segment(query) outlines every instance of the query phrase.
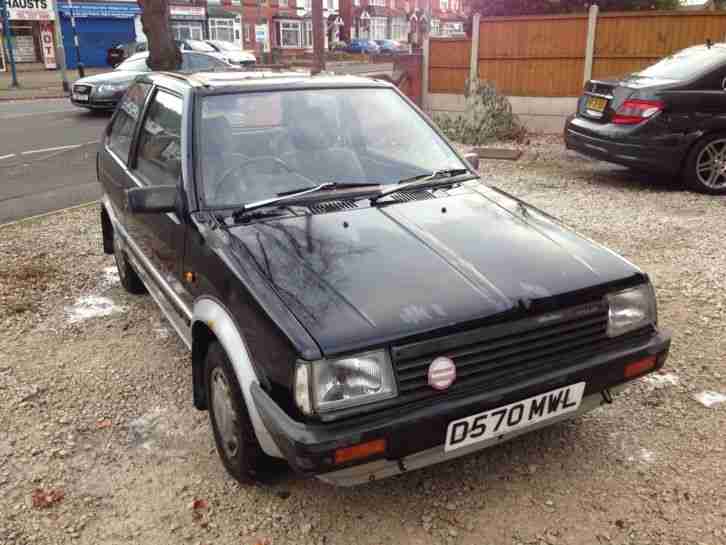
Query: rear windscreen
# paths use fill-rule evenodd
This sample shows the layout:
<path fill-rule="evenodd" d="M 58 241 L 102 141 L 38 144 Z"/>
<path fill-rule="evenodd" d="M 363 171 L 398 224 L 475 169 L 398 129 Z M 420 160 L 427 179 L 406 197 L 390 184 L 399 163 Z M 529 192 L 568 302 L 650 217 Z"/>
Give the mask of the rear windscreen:
<path fill-rule="evenodd" d="M 638 73 L 640 77 L 677 80 L 687 80 L 705 73 L 719 65 L 726 62 L 726 47 L 720 46 L 697 46 L 683 50 L 665 58 Z"/>

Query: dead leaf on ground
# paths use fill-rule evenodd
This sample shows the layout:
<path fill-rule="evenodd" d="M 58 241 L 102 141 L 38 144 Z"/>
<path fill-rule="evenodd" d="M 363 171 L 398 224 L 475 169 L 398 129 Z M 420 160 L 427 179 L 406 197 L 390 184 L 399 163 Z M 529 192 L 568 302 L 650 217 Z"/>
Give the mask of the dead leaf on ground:
<path fill-rule="evenodd" d="M 197 510 L 206 509 L 208 508 L 208 504 L 207 500 L 203 499 L 198 499 L 196 498 L 191 502 L 190 507 L 193 510 Z"/>
<path fill-rule="evenodd" d="M 112 421 L 109 419 L 99 419 L 96 423 L 96 429 L 103 429 L 108 428 L 112 426 Z"/>
<path fill-rule="evenodd" d="M 32 491 L 32 506 L 35 508 L 40 509 L 49 507 L 56 503 L 60 502 L 65 496 L 63 489 L 58 489 L 44 490 L 39 488 Z"/>

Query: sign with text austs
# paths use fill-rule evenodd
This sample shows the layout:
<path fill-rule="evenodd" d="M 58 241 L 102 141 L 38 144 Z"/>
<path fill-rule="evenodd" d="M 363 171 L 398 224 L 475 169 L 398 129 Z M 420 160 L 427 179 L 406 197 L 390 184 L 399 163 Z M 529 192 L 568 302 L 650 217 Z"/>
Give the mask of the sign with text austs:
<path fill-rule="evenodd" d="M 55 19 L 53 4 L 53 0 L 6 0 L 8 11 L 9 20 L 26 20 L 41 21 L 45 20 L 49 21 Z"/>

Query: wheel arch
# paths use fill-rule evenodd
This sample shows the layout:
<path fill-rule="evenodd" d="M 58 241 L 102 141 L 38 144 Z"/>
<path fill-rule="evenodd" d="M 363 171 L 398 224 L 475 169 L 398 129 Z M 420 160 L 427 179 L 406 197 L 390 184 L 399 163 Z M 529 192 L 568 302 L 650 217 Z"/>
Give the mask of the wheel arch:
<path fill-rule="evenodd" d="M 196 300 L 193 307 L 192 330 L 192 369 L 194 404 L 196 408 L 203 410 L 207 408 L 206 384 L 204 362 L 210 343 L 216 341 L 222 346 L 233 368 L 242 393 L 258 441 L 264 452 L 270 456 L 282 457 L 281 453 L 261 419 L 251 396 L 250 388 L 253 383 L 260 383 L 263 388 L 269 388 L 267 377 L 255 365 L 243 337 L 230 311 L 218 300 L 209 296 L 202 296 Z"/>
<path fill-rule="evenodd" d="M 703 140 L 711 137 L 720 135 L 726 137 L 726 128 L 714 128 L 710 129 L 703 129 L 696 131 L 685 152 L 681 160 L 680 170 L 679 175 L 682 175 L 688 165 L 689 160 L 693 151 Z"/>

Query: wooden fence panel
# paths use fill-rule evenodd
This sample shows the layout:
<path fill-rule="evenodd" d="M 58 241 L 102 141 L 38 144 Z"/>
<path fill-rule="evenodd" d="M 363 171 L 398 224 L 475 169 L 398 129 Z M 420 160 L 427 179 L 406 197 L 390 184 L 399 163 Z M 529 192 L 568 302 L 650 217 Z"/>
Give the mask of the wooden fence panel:
<path fill-rule="evenodd" d="M 640 70 L 669 54 L 693 45 L 703 43 L 708 39 L 721 42 L 726 34 L 726 14 L 718 12 L 697 13 L 671 12 L 631 12 L 633 13 L 603 14 L 598 18 L 593 67 L 593 78 L 600 78 L 618 76 Z"/>
<path fill-rule="evenodd" d="M 480 23 L 478 66 L 480 80 L 492 82 L 500 92 L 513 96 L 578 96 L 582 89 L 588 19 L 586 14 L 566 14 L 568 15 L 483 18 Z M 621 13 L 603 13 L 598 16 L 593 65 L 593 78 L 621 75 L 641 69 L 669 54 L 689 46 L 703 43 L 707 40 L 726 41 L 726 12 L 671 11 L 667 12 L 642 11 Z M 463 93 L 470 63 L 470 45 L 467 40 L 431 39 L 430 93 Z"/>
<path fill-rule="evenodd" d="M 465 83 L 468 76 L 471 51 L 471 41 L 467 39 L 431 39 L 429 62 L 430 66 L 429 85 L 430 92 L 437 93 L 464 93 Z"/>

